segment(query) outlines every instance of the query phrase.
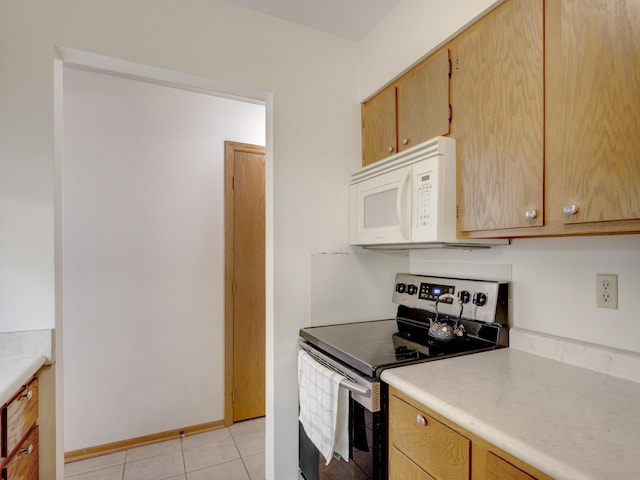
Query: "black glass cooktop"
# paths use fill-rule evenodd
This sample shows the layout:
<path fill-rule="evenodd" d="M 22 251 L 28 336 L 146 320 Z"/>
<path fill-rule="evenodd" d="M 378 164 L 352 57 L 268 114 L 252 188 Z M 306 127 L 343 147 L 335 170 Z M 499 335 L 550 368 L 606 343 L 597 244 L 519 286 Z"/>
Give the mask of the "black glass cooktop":
<path fill-rule="evenodd" d="M 428 338 L 427 331 L 429 327 L 398 319 L 387 319 L 374 321 L 302 328 L 299 333 L 303 340 L 367 376 L 377 378 L 384 369 L 398 366 L 495 348 L 495 344 L 481 339 L 468 336 L 464 339 L 446 343 L 437 343 Z"/>

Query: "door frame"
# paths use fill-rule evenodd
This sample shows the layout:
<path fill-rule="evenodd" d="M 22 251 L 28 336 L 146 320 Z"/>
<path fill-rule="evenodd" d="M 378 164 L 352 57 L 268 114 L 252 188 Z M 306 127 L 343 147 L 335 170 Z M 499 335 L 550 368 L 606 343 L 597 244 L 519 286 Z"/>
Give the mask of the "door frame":
<path fill-rule="evenodd" d="M 62 258 L 64 249 L 62 230 L 62 199 L 63 181 L 62 168 L 64 156 L 63 141 L 64 136 L 63 121 L 63 67 L 67 65 L 169 86 L 176 88 L 264 105 L 266 121 L 265 190 L 265 236 L 266 272 L 265 276 L 266 316 L 266 391 L 265 457 L 273 458 L 275 447 L 275 422 L 271 419 L 275 416 L 274 373 L 273 353 L 274 349 L 274 246 L 273 155 L 274 133 L 274 93 L 269 90 L 232 84 L 211 78 L 161 68 L 72 48 L 55 45 L 53 55 L 53 187 L 54 257 L 55 309 L 55 368 L 57 372 L 63 371 L 63 343 L 62 335 L 64 323 Z M 64 478 L 64 379 L 58 372 L 54 378 L 55 386 L 55 468 L 57 478 Z M 267 461 L 265 474 L 267 478 L 273 477 L 275 466 L 273 462 Z"/>
<path fill-rule="evenodd" d="M 232 395 L 234 384 L 234 297 L 233 287 L 234 277 L 233 267 L 234 263 L 234 195 L 233 191 L 234 173 L 234 160 L 236 152 L 242 152 L 266 155 L 265 147 L 232 141 L 225 141 L 224 207 L 225 223 L 225 285 L 224 289 L 225 317 L 225 370 L 224 409 L 224 425 L 229 426 L 233 424 L 233 400 Z M 266 384 L 266 371 L 265 373 L 265 386 Z"/>

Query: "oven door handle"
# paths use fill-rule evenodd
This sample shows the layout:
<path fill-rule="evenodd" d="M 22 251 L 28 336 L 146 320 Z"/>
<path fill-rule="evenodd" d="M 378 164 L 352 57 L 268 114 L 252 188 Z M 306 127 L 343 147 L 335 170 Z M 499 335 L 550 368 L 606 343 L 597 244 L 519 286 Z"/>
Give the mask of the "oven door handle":
<path fill-rule="evenodd" d="M 371 395 L 371 391 L 368 389 L 348 380 L 344 379 L 339 384 L 352 392 L 368 397 Z"/>

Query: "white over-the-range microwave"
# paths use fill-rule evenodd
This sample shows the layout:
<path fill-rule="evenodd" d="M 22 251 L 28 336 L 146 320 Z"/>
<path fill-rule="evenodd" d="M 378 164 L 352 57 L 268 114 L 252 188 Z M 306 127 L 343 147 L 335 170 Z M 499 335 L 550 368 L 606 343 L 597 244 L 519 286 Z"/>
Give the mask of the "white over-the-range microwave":
<path fill-rule="evenodd" d="M 352 175 L 350 191 L 350 244 L 382 248 L 417 248 L 445 246 L 458 247 L 485 247 L 508 244 L 508 239 L 458 239 L 456 232 L 456 141 L 447 137 L 436 137 L 427 141 L 363 168 Z"/>

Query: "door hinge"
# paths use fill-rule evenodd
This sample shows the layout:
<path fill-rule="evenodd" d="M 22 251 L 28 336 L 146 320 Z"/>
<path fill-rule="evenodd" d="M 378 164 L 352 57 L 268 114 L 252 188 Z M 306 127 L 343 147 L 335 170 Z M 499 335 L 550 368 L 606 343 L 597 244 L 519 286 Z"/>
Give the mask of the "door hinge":
<path fill-rule="evenodd" d="M 452 123 L 452 106 L 453 105 L 449 104 L 449 123 Z"/>

